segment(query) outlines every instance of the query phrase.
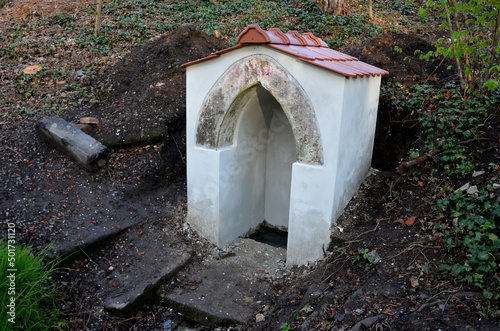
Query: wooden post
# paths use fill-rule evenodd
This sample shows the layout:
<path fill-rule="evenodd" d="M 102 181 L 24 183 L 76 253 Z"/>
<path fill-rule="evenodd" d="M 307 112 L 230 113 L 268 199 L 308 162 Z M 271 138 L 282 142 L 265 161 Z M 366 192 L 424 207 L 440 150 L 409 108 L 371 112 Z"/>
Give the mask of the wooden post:
<path fill-rule="evenodd" d="M 98 0 L 96 18 L 95 22 L 94 37 L 97 37 L 100 27 L 101 21 L 101 14 L 102 4 L 102 0 Z"/>

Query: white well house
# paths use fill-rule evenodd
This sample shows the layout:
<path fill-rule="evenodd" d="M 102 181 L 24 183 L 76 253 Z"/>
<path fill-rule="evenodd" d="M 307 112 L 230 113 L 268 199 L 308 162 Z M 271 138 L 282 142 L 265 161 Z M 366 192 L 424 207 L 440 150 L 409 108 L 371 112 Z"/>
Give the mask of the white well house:
<path fill-rule="evenodd" d="M 184 64 L 187 69 L 187 129 L 186 133 L 187 155 L 188 223 L 202 236 L 222 248 L 265 221 L 270 225 L 288 232 L 287 265 L 302 265 L 320 258 L 330 242 L 331 228 L 370 170 L 376 122 L 381 76 L 387 72 L 329 48 L 322 40 L 309 33 L 300 34 L 294 31 L 285 34 L 278 29 L 263 30 L 258 25 L 250 25 L 238 37 L 238 45 L 215 53 L 206 58 Z"/>

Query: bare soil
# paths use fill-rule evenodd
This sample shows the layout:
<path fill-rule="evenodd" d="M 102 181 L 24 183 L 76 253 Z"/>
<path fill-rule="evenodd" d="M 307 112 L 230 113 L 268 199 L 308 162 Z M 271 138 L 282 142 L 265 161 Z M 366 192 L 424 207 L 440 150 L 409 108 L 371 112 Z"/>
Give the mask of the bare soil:
<path fill-rule="evenodd" d="M 46 17 L 60 13 L 72 13 L 79 9 L 94 6 L 98 3 L 94 0 L 18 0 L 11 1 L 6 4 L 0 13 L 0 21 L 13 19 L 15 20 L 19 20 L 36 17 Z M 102 1 L 106 3 L 106 0 Z"/>
<path fill-rule="evenodd" d="M 90 134 L 112 145 L 109 165 L 98 172 L 91 173 L 41 141 L 35 134 L 34 127 L 38 114 L 25 121 L 2 121 L 0 153 L 2 191 L 0 197 L 0 219 L 4 222 L 16 222 L 17 240 L 41 247 L 75 234 L 107 226 L 124 229 L 115 238 L 94 247 L 82 247 L 81 251 L 66 260 L 64 272 L 58 279 L 65 302 L 63 307 L 69 330 L 96 330 L 153 329 L 179 317 L 156 297 L 133 316 L 120 319 L 102 311 L 102 292 L 105 287 L 120 286 L 123 279 L 117 280 L 127 268 L 143 268 L 163 244 L 190 248 L 199 259 L 218 250 L 192 233 L 184 221 L 186 210 L 185 156 L 185 74 L 180 64 L 203 57 L 227 46 L 224 42 L 186 26 L 168 36 L 162 36 L 132 51 L 120 60 L 92 77 L 85 78 L 85 84 L 95 90 L 96 99 L 67 110 L 63 116 L 71 122 L 88 115 L 98 118 L 101 123 Z M 498 330 L 498 320 L 481 316 L 481 295 L 444 278 L 437 270 L 438 261 L 448 254 L 433 226 L 434 179 L 431 175 L 432 163 L 423 163 L 398 176 L 393 172 L 417 137 L 418 129 L 411 114 L 396 113 L 390 96 L 381 94 L 373 167 L 382 171 L 375 171 L 346 209 L 323 260 L 311 266 L 293 269 L 285 278 L 274 280 L 274 303 L 255 312 L 264 316 L 266 321 L 245 325 L 242 329 L 277 330 L 283 322 L 295 329 L 308 330 L 363 330 L 362 322 L 374 330 Z M 351 54 L 391 72 L 390 80 L 406 83 L 442 83 L 454 78 L 452 73 L 442 70 L 444 64 L 423 62 L 414 56 L 408 66 L 406 58 L 417 48 L 428 49 L 429 42 L 415 36 L 387 34 L 350 50 Z M 499 174 L 487 169 L 490 162 L 499 163 L 498 142 L 482 141 L 469 146 L 479 161 L 477 169 L 487 171 L 479 177 L 468 177 L 453 185 L 454 190 L 466 182 L 492 183 Z M 2 17 L 18 18 L 33 14 L 50 15 L 55 7 L 54 3 L 17 0 L 3 9 Z M 485 121 L 483 135 L 498 139 L 500 119 L 498 113 Z M 367 249 L 382 260 L 376 264 L 353 263 L 358 249 Z M 68 12 L 94 1 L 66 1 L 58 2 Z M 403 54 L 393 51 L 396 44 L 404 49 Z M 190 325 L 198 329 L 210 329 L 200 325 Z M 6 228 L 2 226 L 1 233 L 5 238 Z M 181 273 L 177 281 L 184 281 Z"/>

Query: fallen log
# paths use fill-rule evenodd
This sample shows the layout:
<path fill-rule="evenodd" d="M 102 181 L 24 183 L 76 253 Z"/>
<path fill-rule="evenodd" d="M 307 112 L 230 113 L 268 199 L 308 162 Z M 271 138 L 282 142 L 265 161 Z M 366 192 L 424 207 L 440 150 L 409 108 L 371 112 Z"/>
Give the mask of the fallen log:
<path fill-rule="evenodd" d="M 107 147 L 83 132 L 75 125 L 66 121 L 58 116 L 52 115 L 41 119 L 36 125 L 36 129 L 40 137 L 51 144 L 59 150 L 71 156 L 76 161 L 91 171 L 95 171 L 105 166 L 108 161 L 108 151 Z"/>
<path fill-rule="evenodd" d="M 399 165 L 395 172 L 397 174 L 402 174 L 412 166 L 416 165 L 420 163 L 424 162 L 430 158 L 439 154 L 443 152 L 443 150 L 441 149 L 437 149 L 432 151 L 427 154 L 423 155 L 419 157 L 409 161 L 403 162 Z M 500 136 L 495 139 L 489 138 L 477 138 L 465 140 L 458 143 L 458 145 L 464 145 L 477 141 L 498 141 L 500 137 Z"/>

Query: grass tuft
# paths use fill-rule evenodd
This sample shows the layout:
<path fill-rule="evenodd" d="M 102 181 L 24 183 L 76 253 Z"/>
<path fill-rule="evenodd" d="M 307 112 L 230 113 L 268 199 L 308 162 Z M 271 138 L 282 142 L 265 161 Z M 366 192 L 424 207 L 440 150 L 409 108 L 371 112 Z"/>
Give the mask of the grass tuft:
<path fill-rule="evenodd" d="M 45 263 L 46 249 L 36 254 L 31 246 L 21 245 L 14 245 L 0 239 L 0 299 L 2 303 L 0 319 L 0 330 L 52 330 L 59 326 L 58 319 L 60 313 L 58 289 L 53 278 L 58 269 L 56 268 L 57 260 Z M 13 297 L 15 298 L 15 308 L 8 307 Z"/>

